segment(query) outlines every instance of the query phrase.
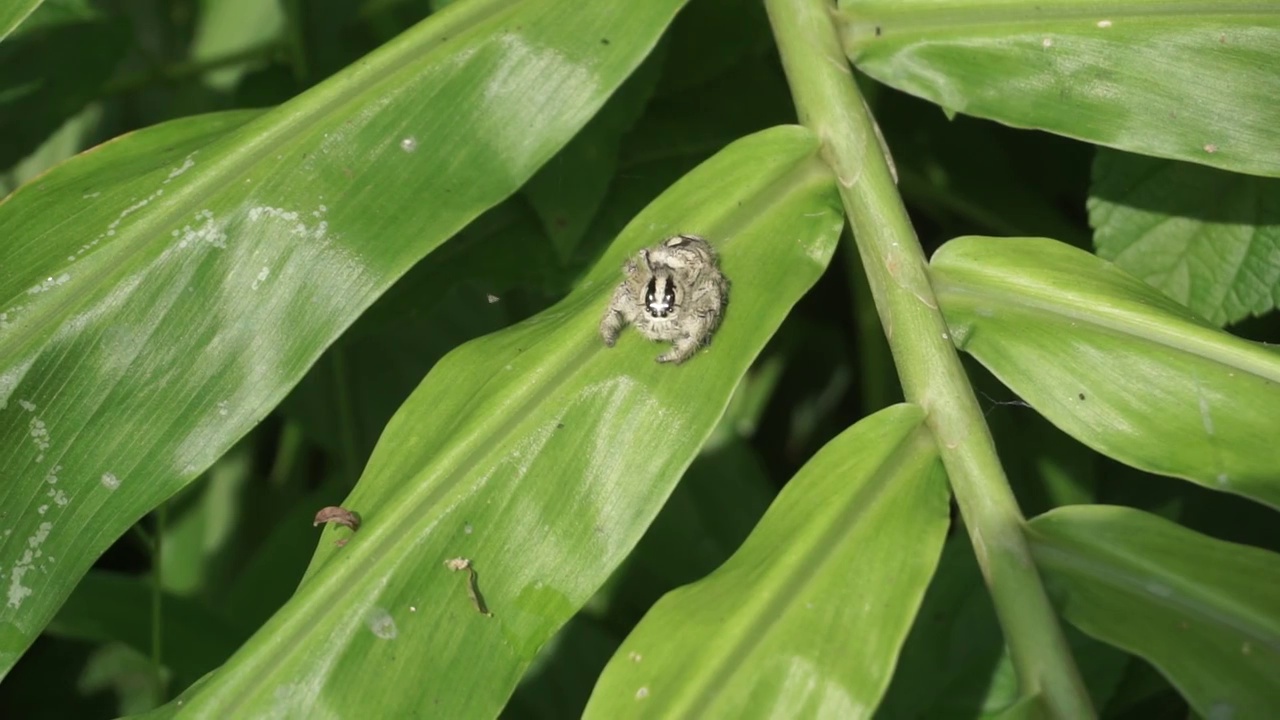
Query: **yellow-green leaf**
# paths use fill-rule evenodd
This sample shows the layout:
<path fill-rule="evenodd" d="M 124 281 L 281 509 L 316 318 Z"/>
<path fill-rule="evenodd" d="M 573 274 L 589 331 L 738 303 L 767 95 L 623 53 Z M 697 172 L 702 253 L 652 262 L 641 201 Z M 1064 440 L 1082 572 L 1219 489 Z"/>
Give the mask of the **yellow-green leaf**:
<path fill-rule="evenodd" d="M 621 645 L 596 686 L 585 716 L 590 718 L 655 717 L 865 717 L 879 704 L 934 569 L 950 522 L 945 474 L 919 407 L 898 404 L 863 420 L 827 444 L 791 480 L 740 550 L 711 576 L 665 595 Z"/>
<path fill-rule="evenodd" d="M 296 595 L 218 671 L 159 714 L 217 718 L 288 714 L 357 717 L 373 708 L 385 717 L 488 717 L 495 716 L 540 648 L 591 596 L 630 551 L 715 426 L 744 372 L 794 304 L 827 266 L 844 220 L 831 176 L 818 155 L 818 139 L 800 127 L 780 127 L 740 140 L 694 170 L 633 220 L 569 297 L 526 322 L 461 346 L 441 360 L 391 420 L 354 492 L 341 505 L 362 515 L 362 527 L 341 547 L 328 529 Z M 614 348 L 605 348 L 596 331 L 627 258 L 638 250 L 676 232 L 698 233 L 714 241 L 732 285 L 728 312 L 711 345 L 680 366 L 655 363 L 661 347 L 627 331 Z"/>
<path fill-rule="evenodd" d="M 1280 121 L 1280 6 L 1272 2 L 1204 2 L 1200 0 L 1127 0 L 1101 3 L 1065 0 L 839 0 L 844 48 L 857 67 L 881 82 L 932 101 L 949 110 L 992 119 L 1017 127 L 1036 128 L 1132 152 L 1188 161 L 1259 175 L 1280 176 L 1280 145 L 1273 136 Z"/>
<path fill-rule="evenodd" d="M 964 237 L 947 242 L 933 257 L 930 271 L 956 346 L 968 352 L 1058 427 L 1100 452 L 1140 469 L 1180 477 L 1280 508 L 1280 349 L 1242 340 L 1207 324 L 1155 289 L 1085 251 L 1049 239 Z"/>
<path fill-rule="evenodd" d="M 1054 510 L 1029 522 L 1029 535 L 1035 560 L 1058 595 L 1064 616 L 1085 632 L 1146 659 L 1173 683 L 1201 717 L 1267 720 L 1280 705 L 1280 555 L 1203 536 L 1165 519 L 1130 508 L 1107 506 L 1073 506 Z"/>

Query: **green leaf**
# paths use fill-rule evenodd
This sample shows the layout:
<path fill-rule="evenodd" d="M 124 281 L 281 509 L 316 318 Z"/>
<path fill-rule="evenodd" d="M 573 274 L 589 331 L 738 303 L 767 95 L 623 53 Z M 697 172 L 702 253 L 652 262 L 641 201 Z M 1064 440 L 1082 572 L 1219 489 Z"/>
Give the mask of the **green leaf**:
<path fill-rule="evenodd" d="M 646 2 L 626 9 L 557 0 L 473 0 L 434 16 L 333 78 L 272 111 L 207 115 L 171 122 L 125 137 L 79 157 L 13 193 L 0 211 L 0 473 L 0 499 L 11 512 L 0 550 L 0 565 L 7 572 L 7 601 L 0 609 L 0 673 L 10 667 L 96 557 L 135 520 L 190 481 L 273 408 L 328 345 L 409 267 L 484 210 L 509 195 L 582 126 L 651 48 L 681 1 Z"/>
<path fill-rule="evenodd" d="M 710 577 L 664 596 L 620 647 L 598 682 L 584 717 L 769 717 L 780 713 L 798 717 L 852 717 L 865 715 L 879 703 L 938 558 L 949 522 L 949 496 L 941 463 L 919 407 L 898 404 L 860 422 L 823 447 L 790 481 L 740 550 Z"/>
<path fill-rule="evenodd" d="M 1203 322 L 1153 288 L 1086 252 L 1049 239 L 964 237 L 947 242 L 933 257 L 931 268 L 935 289 L 956 346 L 974 356 L 1005 384 L 1064 431 L 1103 454 L 1143 470 L 1177 477 L 1280 507 L 1280 368 L 1280 349 L 1239 339 Z"/>
<path fill-rule="evenodd" d="M 1098 254 L 1152 285 L 1214 324 L 1223 325 L 1268 312 L 1280 304 L 1280 180 L 1243 175 L 1186 163 L 1100 150 L 1097 154 L 1088 208 Z"/>
<path fill-rule="evenodd" d="M 17 27 L 40 5 L 43 0 L 10 0 L 0 5 L 0 41 L 2 41 Z"/>
<path fill-rule="evenodd" d="M 1280 705 L 1280 685 L 1276 681 L 1280 658 L 1280 555 L 1199 535 L 1169 521 L 1129 508 L 1109 506 L 1075 506 L 1052 511 L 1029 522 L 1029 535 L 1035 560 L 1061 598 L 1061 607 L 1068 620 L 1091 635 L 1139 655 L 1153 664 L 1174 684 L 1200 715 L 1207 718 L 1270 719 Z"/>
<path fill-rule="evenodd" d="M 388 717 L 409 716 L 425 707 L 440 717 L 479 717 L 497 714 L 540 647 L 583 605 L 631 550 L 713 428 L 750 363 L 795 303 L 828 264 L 844 220 L 832 179 L 818 155 L 819 141 L 805 129 L 784 126 L 744 139 L 697 168 L 636 217 L 569 298 L 525 322 L 462 346 L 442 359 L 388 425 L 356 490 L 342 504 L 364 518 L 359 532 L 340 548 L 328 529 L 297 593 L 224 667 L 181 699 L 181 710 L 197 717 L 257 716 L 285 707 L 292 713 L 354 716 L 373 707 Z M 680 367 L 657 364 L 658 346 L 628 331 L 614 348 L 605 348 L 596 332 L 626 257 L 679 230 L 698 233 L 714 240 L 733 288 L 728 313 L 711 346 Z M 468 572 L 449 572 L 443 561 L 460 557 L 470 559 L 488 618 L 469 596 Z"/>
<path fill-rule="evenodd" d="M 1129 0 L 1085 4 L 1076 0 L 839 0 L 845 51 L 858 68 L 881 82 L 937 103 L 946 110 L 992 119 L 1012 126 L 1041 129 L 1110 147 L 1260 175 L 1280 176 L 1280 144 L 1274 142 L 1274 129 L 1280 125 L 1280 75 L 1273 70 L 1280 61 L 1280 6 L 1267 2 L 1206 3 L 1199 0 Z"/>

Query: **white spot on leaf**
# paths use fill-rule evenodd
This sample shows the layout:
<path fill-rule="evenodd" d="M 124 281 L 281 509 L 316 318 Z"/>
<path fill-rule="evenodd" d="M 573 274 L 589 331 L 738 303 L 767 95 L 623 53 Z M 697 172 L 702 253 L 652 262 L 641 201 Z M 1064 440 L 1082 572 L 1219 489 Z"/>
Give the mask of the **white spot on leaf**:
<path fill-rule="evenodd" d="M 27 539 L 28 547 L 10 573 L 10 581 L 7 604 L 12 608 L 19 608 L 26 597 L 32 595 L 32 589 L 22 584 L 23 577 L 32 567 L 40 555 L 39 548 L 46 540 L 53 526 L 51 522 L 42 522 L 32 536 Z"/>
<path fill-rule="evenodd" d="M 387 610 L 382 608 L 374 607 L 368 611 L 366 618 L 366 623 L 373 634 L 378 637 L 385 640 L 391 640 L 396 638 L 398 634 L 398 630 L 394 620 Z"/>

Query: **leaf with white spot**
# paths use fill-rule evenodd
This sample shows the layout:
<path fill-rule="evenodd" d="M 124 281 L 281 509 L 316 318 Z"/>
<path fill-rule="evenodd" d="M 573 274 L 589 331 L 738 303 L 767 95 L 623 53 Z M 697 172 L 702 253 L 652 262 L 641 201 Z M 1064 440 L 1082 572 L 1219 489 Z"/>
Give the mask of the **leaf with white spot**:
<path fill-rule="evenodd" d="M 96 558 L 135 521 L 191 481 L 272 410 L 327 346 L 405 271 L 479 214 L 511 194 L 578 131 L 649 52 L 684 0 L 656 0 L 626 7 L 548 0 L 472 0 L 428 19 L 331 78 L 275 109 L 195 116 L 139 131 L 80 155 L 14 192 L 0 204 L 0 501 L 9 535 L 0 540 L 0 569 L 12 591 L 0 610 L 0 674 L 7 672 Z M 45 476 L 56 465 L 68 504 L 45 498 Z M 37 560 L 37 548 L 59 559 Z"/>

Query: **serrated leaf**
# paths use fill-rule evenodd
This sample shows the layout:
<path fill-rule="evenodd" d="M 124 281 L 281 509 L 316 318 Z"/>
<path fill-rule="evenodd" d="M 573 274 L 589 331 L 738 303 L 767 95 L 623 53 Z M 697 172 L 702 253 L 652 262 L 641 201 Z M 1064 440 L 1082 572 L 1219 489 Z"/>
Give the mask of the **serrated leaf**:
<path fill-rule="evenodd" d="M 341 505 L 362 515 L 362 527 L 343 547 L 327 529 L 299 591 L 226 665 L 156 717 L 240 717 L 273 713 L 358 715 L 372 707 L 389 717 L 409 716 L 425 707 L 438 717 L 480 717 L 496 715 L 539 649 L 585 603 L 633 547 L 713 428 L 745 370 L 803 292 L 814 283 L 829 261 L 844 220 L 831 176 L 818 155 L 818 140 L 804 128 L 782 127 L 745 138 L 694 170 L 635 218 L 569 298 L 525 322 L 462 346 L 442 359 L 388 425 L 358 486 Z M 711 346 L 680 367 L 653 362 L 661 348 L 628 331 L 614 348 L 605 348 L 596 332 L 626 257 L 674 232 L 695 232 L 714 240 L 732 285 L 730 309 Z M 477 573 L 450 572 L 444 561 L 460 557 Z"/>
<path fill-rule="evenodd" d="M 82 155 L 12 194 L 0 211 L 0 468 L 0 502 L 11 509 L 0 551 L 8 592 L 0 613 L 0 673 L 11 666 L 97 556 L 134 521 L 201 472 L 277 404 L 328 344 L 409 267 L 481 212 L 509 195 L 583 125 L 655 43 L 682 0 L 652 1 L 626 8 L 553 0 L 472 0 L 428 19 L 353 66 L 278 108 L 193 117 L 140 131 Z M 36 552 L 59 559 L 35 573 Z"/>
<path fill-rule="evenodd" d="M 844 49 L 857 67 L 883 83 L 935 102 L 947 110 L 992 119 L 1016 127 L 1034 128 L 1133 152 L 1188 161 L 1259 175 L 1280 176 L 1280 144 L 1274 143 L 1274 129 L 1280 125 L 1280 75 L 1272 70 L 1280 61 L 1280 5 L 1254 2 L 1205 3 L 1198 0 L 1128 0 L 1101 4 L 1064 0 L 840 0 Z"/>
<path fill-rule="evenodd" d="M 789 483 L 738 552 L 708 578 L 665 595 L 621 645 L 599 680 L 584 718 L 652 717 L 869 717 L 887 686 L 900 649 L 936 565 L 949 520 L 945 474 L 919 407 L 899 404 L 863 420 L 826 445 Z"/>
<path fill-rule="evenodd" d="M 1103 454 L 1143 470 L 1187 479 L 1215 490 L 1237 493 L 1280 509 L 1280 349 L 1242 340 L 1203 322 L 1150 286 L 1086 252 L 1049 239 L 964 237 L 947 242 L 931 259 L 931 276 L 956 346 L 974 356 L 998 378 L 1061 429 Z"/>
<path fill-rule="evenodd" d="M 1103 150 L 1097 153 L 1088 209 L 1098 255 L 1154 286 L 1214 324 L 1223 325 L 1268 312 L 1280 304 L 1280 180 L 1243 175 L 1192 164 Z"/>
<path fill-rule="evenodd" d="M 1029 537 L 1035 561 L 1059 595 L 1064 616 L 1087 633 L 1139 655 L 1153 664 L 1176 686 L 1200 716 L 1210 718 L 1267 719 L 1280 707 L 1280 614 L 1280 555 L 1206 537 L 1164 519 L 1129 508 L 1109 506 L 1073 506 L 1052 511 L 1029 522 Z"/>

